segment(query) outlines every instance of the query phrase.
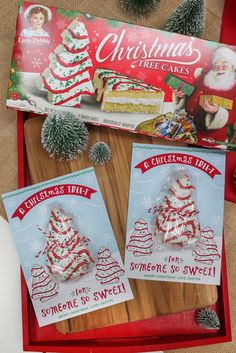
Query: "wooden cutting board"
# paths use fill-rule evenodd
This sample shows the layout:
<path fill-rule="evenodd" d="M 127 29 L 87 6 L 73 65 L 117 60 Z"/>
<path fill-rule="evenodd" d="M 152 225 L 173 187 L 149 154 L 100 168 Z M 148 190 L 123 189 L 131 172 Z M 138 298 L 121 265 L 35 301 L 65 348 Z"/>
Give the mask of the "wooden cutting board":
<path fill-rule="evenodd" d="M 174 313 L 196 308 L 204 307 L 213 304 L 217 301 L 217 287 L 213 285 L 204 285 L 138 280 L 130 280 L 131 285 L 135 299 L 119 304 L 57 323 L 56 328 L 63 333 L 67 333 L 80 331 L 145 319 L 165 314 Z M 142 135 L 94 126 L 89 126 L 90 136 L 90 145 L 98 141 L 105 141 L 112 149 L 112 159 L 107 165 L 95 167 L 97 177 L 121 254 L 124 259 L 125 247 L 125 241 L 128 201 L 132 142 L 157 144 L 164 143 L 173 146 L 173 142 L 165 141 Z M 41 145 L 40 139 L 41 129 L 44 120 L 43 116 L 26 120 L 24 127 L 25 140 L 31 183 L 34 184 L 91 166 L 86 152 L 76 160 L 71 162 L 60 162 L 50 158 Z"/>

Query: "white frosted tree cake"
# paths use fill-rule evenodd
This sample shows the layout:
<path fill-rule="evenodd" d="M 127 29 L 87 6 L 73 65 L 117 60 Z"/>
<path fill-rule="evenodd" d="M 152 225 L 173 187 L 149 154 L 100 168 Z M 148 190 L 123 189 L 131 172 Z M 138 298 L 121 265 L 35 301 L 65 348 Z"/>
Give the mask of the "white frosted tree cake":
<path fill-rule="evenodd" d="M 82 97 L 87 95 L 90 96 L 94 94 L 94 90 L 89 71 L 92 66 L 92 63 L 88 53 L 88 48 L 89 40 L 88 33 L 83 23 L 76 18 L 62 33 L 62 41 L 49 56 L 50 62 L 49 67 L 44 70 L 41 76 L 41 81 L 40 88 L 47 92 L 47 97 L 49 102 L 55 105 L 76 106 L 80 106 Z"/>
<path fill-rule="evenodd" d="M 50 215 L 48 227 L 46 234 L 46 246 L 37 256 L 46 254 L 46 263 L 48 270 L 60 283 L 72 279 L 77 279 L 88 272 L 94 260 L 88 247 L 88 239 L 80 236 L 78 231 L 74 229 L 71 217 L 65 213 L 61 208 L 53 208 Z"/>
<path fill-rule="evenodd" d="M 200 236 L 200 224 L 197 215 L 199 212 L 193 198 L 193 193 L 195 189 L 194 185 L 191 182 L 187 173 L 185 173 L 178 178 L 174 179 L 169 188 L 163 202 L 160 204 L 156 220 L 156 233 L 159 240 L 168 245 L 184 247 L 185 246 L 193 245 Z"/>

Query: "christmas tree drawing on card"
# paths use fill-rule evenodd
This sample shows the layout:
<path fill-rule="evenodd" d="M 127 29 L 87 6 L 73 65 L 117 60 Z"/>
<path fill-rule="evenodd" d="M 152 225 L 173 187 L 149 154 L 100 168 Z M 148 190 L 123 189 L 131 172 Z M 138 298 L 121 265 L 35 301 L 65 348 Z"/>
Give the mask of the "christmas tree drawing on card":
<path fill-rule="evenodd" d="M 197 242 L 193 250 L 193 254 L 194 260 L 195 262 L 200 263 L 211 265 L 221 257 L 218 251 L 218 247 L 216 242 L 213 237 L 215 237 L 214 232 L 210 227 L 207 227 L 201 231 L 201 236 Z"/>
<path fill-rule="evenodd" d="M 40 300 L 41 302 L 45 302 L 53 298 L 58 295 L 58 293 L 59 285 L 51 279 L 49 275 L 48 275 L 43 267 L 35 263 L 31 270 L 32 280 L 32 291 L 31 298 L 34 300 Z"/>
<path fill-rule="evenodd" d="M 120 266 L 117 261 L 111 256 L 111 252 L 107 249 L 103 247 L 101 247 L 97 255 L 97 262 L 96 267 L 97 271 L 95 276 L 96 280 L 100 282 L 100 284 L 108 284 L 116 283 L 120 281 L 120 277 L 124 275 L 124 271 Z"/>
<path fill-rule="evenodd" d="M 152 248 L 154 244 L 153 240 L 152 239 L 152 235 L 148 229 L 148 225 L 147 224 L 143 219 L 139 219 L 139 220 L 135 222 L 134 229 L 133 233 L 132 233 L 127 246 L 126 247 L 127 251 L 131 251 L 132 252 L 134 256 L 146 256 L 152 254 Z"/>

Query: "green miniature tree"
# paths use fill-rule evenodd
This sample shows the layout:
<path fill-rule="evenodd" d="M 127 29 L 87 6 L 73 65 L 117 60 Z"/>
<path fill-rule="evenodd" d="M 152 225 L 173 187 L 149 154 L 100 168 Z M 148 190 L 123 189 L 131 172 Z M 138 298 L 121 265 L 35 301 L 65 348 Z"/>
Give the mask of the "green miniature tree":
<path fill-rule="evenodd" d="M 27 100 L 27 97 L 22 86 L 22 79 L 21 74 L 18 69 L 16 62 L 13 59 L 10 71 L 10 76 L 8 84 L 8 99 L 19 100 Z"/>
<path fill-rule="evenodd" d="M 42 128 L 41 135 L 41 142 L 45 150 L 49 153 L 50 157 L 59 159 L 60 160 L 72 160 L 77 158 L 87 147 L 88 140 L 89 134 L 87 128 L 82 120 L 70 112 L 63 112 L 56 112 L 49 114 L 44 123 Z"/>
<path fill-rule="evenodd" d="M 111 150 L 109 146 L 106 143 L 102 142 L 96 142 L 91 148 L 89 152 L 89 159 L 97 165 L 103 165 L 109 161 L 111 157 Z"/>
<path fill-rule="evenodd" d="M 218 330 L 221 328 L 221 324 L 220 323 L 219 318 L 216 312 L 208 308 L 204 308 L 199 310 L 198 310 L 196 314 L 196 321 L 198 324 L 200 326 L 206 329 L 214 329 Z"/>
<path fill-rule="evenodd" d="M 205 23 L 205 0 L 184 0 L 182 4 L 178 6 L 175 10 L 167 20 L 166 24 L 164 25 L 163 30 L 196 37 L 202 37 Z"/>
<path fill-rule="evenodd" d="M 156 9 L 155 8 L 159 5 L 160 1 L 161 0 L 121 0 L 121 5 L 123 9 L 129 16 L 134 17 L 139 17 L 146 16 Z"/>

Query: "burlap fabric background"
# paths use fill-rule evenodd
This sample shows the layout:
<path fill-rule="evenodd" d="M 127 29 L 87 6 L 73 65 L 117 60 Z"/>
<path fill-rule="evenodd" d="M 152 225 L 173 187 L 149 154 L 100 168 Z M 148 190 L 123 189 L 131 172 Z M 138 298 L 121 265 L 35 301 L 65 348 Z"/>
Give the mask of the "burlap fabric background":
<path fill-rule="evenodd" d="M 17 188 L 17 148 L 16 125 L 16 112 L 12 110 L 5 110 L 5 102 L 11 58 L 17 12 L 17 0 L 0 0 L 0 16 L 1 20 L 0 29 L 0 40 L 1 44 L 0 57 L 1 86 L 0 115 L 0 163 L 1 167 L 0 188 L 0 193 L 13 190 Z M 119 0 L 46 0 L 38 0 L 38 3 L 57 6 L 67 9 L 75 9 L 95 15 L 100 16 L 113 18 L 158 28 L 163 24 L 168 16 L 181 1 L 179 0 L 162 0 L 160 7 L 147 18 L 136 21 L 132 19 L 121 10 Z M 235 237 L 236 221 L 235 217 L 236 205 L 226 202 L 225 207 L 225 235 L 230 292 L 230 298 L 232 321 L 233 338 L 235 341 L 236 335 L 236 255 L 236 242 Z M 219 37 L 224 4 L 224 0 L 206 0 L 207 8 L 206 25 L 204 38 L 217 41 Z M 193 348 L 188 350 L 178 350 L 179 353 L 187 352 L 190 353 L 236 353 L 236 343 L 224 344 L 197 348 Z M 2 204 L 0 204 L 0 212 L 4 217 L 4 212 Z"/>

